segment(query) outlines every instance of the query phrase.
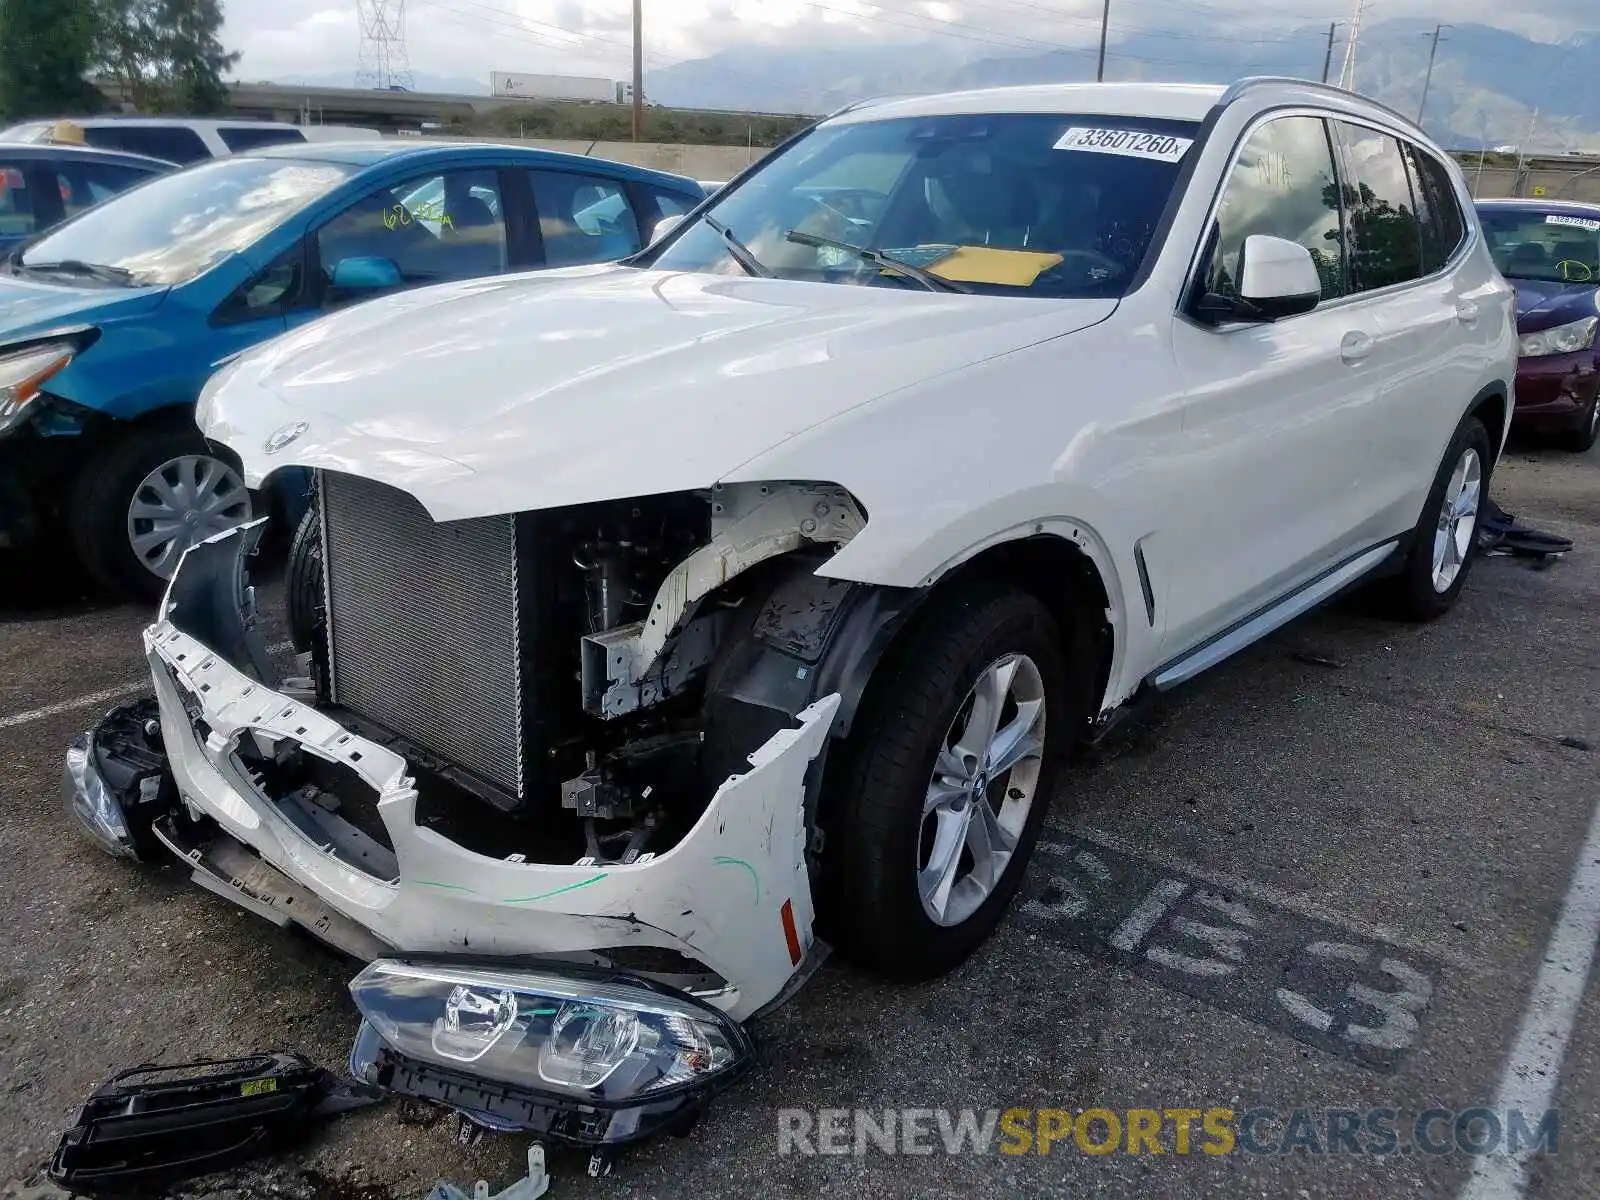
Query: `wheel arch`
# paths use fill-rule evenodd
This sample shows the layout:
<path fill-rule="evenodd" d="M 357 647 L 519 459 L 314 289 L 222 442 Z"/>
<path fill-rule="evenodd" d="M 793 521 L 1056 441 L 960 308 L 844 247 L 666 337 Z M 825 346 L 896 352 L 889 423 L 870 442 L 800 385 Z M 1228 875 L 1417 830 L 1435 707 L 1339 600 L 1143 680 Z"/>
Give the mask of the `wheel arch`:
<path fill-rule="evenodd" d="M 1468 406 L 1466 415 L 1477 417 L 1484 425 L 1489 434 L 1497 459 L 1508 435 L 1512 409 L 1509 386 L 1502 380 L 1496 380 L 1482 387 Z"/>

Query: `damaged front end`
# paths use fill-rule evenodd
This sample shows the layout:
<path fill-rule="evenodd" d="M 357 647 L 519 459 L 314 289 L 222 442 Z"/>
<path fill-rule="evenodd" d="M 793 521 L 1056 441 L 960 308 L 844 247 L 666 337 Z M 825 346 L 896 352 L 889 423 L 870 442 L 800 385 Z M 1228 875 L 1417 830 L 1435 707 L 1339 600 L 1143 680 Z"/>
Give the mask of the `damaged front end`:
<path fill-rule="evenodd" d="M 83 824 L 104 848 L 143 858 L 161 844 L 192 867 L 195 880 L 276 924 L 297 924 L 371 965 L 351 986 L 365 1019 L 351 1065 L 361 1078 L 469 1112 L 479 1122 L 605 1145 L 684 1123 L 703 1095 L 747 1066 L 751 1048 L 739 1022 L 792 993 L 827 952 L 813 934 L 812 872 L 822 762 L 899 610 L 879 590 L 817 577 L 814 568 L 864 521 L 843 489 L 809 484 L 743 485 L 696 494 L 436 524 L 404 492 L 324 471 L 318 481 L 321 603 L 296 675 L 280 676 L 257 631 L 256 594 L 246 572 L 262 523 L 242 526 L 189 549 L 144 640 L 156 700 L 116 710 L 69 755 L 68 792 Z"/>

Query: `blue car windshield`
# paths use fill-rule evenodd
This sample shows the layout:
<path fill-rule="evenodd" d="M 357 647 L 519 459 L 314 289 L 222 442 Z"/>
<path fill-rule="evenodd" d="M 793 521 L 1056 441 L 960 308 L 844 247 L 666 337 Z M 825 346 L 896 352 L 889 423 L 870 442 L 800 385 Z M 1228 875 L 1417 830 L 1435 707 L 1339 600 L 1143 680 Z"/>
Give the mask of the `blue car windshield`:
<path fill-rule="evenodd" d="M 993 295 L 1040 297 L 1121 296 L 1136 277 L 1198 129 L 1194 122 L 1133 117 L 1044 113 L 993 113 L 845 120 L 824 124 L 782 151 L 709 207 L 703 218 L 674 237 L 651 265 L 659 269 L 771 276 L 847 285 L 970 291 Z M 898 262 L 921 274 L 894 270 Z"/>
<path fill-rule="evenodd" d="M 358 168 L 342 164 L 259 157 L 233 157 L 203 162 L 185 170 L 158 177 L 90 209 L 29 246 L 19 259 L 22 270 L 45 273 L 60 271 L 76 276 L 95 275 L 130 286 L 172 286 L 192 280 L 226 257 L 249 246 L 298 211 L 346 181 Z"/>

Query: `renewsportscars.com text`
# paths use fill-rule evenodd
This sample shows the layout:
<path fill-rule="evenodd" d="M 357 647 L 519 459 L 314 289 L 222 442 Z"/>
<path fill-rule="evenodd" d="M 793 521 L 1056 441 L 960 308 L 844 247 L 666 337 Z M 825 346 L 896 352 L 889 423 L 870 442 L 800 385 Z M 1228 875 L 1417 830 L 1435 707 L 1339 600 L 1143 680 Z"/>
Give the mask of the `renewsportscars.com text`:
<path fill-rule="evenodd" d="M 1412 1113 L 1393 1108 L 1353 1109 L 1235 1110 L 1230 1108 L 1022 1109 L 779 1109 L 777 1126 L 780 1155 L 947 1154 L 951 1155 L 1144 1154 L 1301 1154 L 1408 1155 L 1558 1153 L 1559 1111 L 1529 1114 L 1516 1110 L 1430 1108 Z"/>

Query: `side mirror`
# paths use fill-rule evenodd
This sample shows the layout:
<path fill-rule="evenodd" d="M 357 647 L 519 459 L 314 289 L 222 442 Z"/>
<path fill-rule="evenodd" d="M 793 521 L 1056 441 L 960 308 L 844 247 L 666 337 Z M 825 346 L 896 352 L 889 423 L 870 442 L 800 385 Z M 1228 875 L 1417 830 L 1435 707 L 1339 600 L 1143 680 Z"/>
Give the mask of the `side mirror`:
<path fill-rule="evenodd" d="M 333 289 L 342 292 L 355 293 L 380 291 L 400 287 L 404 281 L 400 269 L 391 259 L 374 256 L 341 258 L 335 265 L 331 274 L 330 282 Z"/>
<path fill-rule="evenodd" d="M 1246 238 L 1240 254 L 1238 290 L 1242 318 L 1269 322 L 1311 311 L 1321 301 L 1321 280 L 1310 251 L 1302 245 L 1276 236 L 1256 234 Z"/>
<path fill-rule="evenodd" d="M 665 215 L 657 221 L 653 231 L 651 241 L 658 241 L 667 233 L 681 223 L 685 219 L 683 214 Z"/>

